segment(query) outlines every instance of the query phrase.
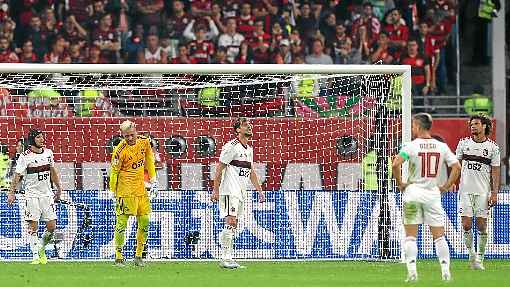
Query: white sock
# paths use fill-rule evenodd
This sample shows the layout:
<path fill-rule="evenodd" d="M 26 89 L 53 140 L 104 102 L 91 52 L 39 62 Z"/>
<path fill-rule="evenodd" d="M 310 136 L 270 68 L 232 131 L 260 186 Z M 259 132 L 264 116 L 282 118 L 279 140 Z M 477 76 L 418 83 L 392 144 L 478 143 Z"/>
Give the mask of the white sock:
<path fill-rule="evenodd" d="M 41 245 L 43 249 L 53 238 L 54 233 L 47 230 L 46 229 L 41 239 Z"/>
<path fill-rule="evenodd" d="M 477 244 L 478 248 L 478 254 L 479 260 L 483 260 L 487 243 L 488 236 L 487 233 L 484 233 L 478 232 Z"/>
<path fill-rule="evenodd" d="M 416 264 L 417 255 L 418 251 L 416 240 L 416 237 L 409 236 L 405 238 L 404 245 L 405 260 L 407 268 L 409 274 L 413 273 L 413 274 L 417 273 Z"/>
<path fill-rule="evenodd" d="M 445 272 L 449 272 L 450 256 L 449 251 L 449 247 L 444 236 L 441 236 L 434 241 L 436 253 L 438 257 L 442 272 L 445 273 Z"/>
<path fill-rule="evenodd" d="M 470 258 L 474 258 L 473 257 L 475 254 L 473 247 L 473 235 L 472 230 L 467 230 L 469 231 L 464 230 L 463 235 L 464 242 L 469 253 Z"/>
<path fill-rule="evenodd" d="M 29 234 L 29 240 L 30 248 L 32 252 L 33 256 L 34 259 L 38 259 L 39 257 L 40 241 L 36 232 L 34 233 Z"/>
<path fill-rule="evenodd" d="M 235 228 L 231 226 L 227 225 L 226 225 L 220 234 L 220 242 L 222 249 L 222 259 L 225 260 L 230 260 L 232 259 L 233 247 L 234 236 L 235 232 Z"/>

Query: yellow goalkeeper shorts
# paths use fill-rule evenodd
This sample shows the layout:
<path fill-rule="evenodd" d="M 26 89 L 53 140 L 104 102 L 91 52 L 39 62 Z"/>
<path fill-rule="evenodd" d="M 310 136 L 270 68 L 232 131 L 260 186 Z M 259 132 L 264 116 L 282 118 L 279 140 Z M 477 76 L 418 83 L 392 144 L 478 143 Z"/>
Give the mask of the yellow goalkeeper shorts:
<path fill-rule="evenodd" d="M 139 216 L 150 214 L 151 210 L 151 206 L 150 201 L 147 195 L 142 196 L 130 197 L 118 197 L 116 201 L 116 215 L 123 215 L 121 214 Z"/>

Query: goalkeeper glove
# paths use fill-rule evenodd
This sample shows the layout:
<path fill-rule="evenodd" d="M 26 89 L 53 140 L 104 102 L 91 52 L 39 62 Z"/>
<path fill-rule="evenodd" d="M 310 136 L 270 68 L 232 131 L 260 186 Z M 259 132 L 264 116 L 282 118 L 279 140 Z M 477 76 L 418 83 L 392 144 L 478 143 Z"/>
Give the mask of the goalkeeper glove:
<path fill-rule="evenodd" d="M 152 200 L 158 196 L 158 184 L 157 179 L 155 179 L 151 181 L 149 191 L 149 198 Z"/>

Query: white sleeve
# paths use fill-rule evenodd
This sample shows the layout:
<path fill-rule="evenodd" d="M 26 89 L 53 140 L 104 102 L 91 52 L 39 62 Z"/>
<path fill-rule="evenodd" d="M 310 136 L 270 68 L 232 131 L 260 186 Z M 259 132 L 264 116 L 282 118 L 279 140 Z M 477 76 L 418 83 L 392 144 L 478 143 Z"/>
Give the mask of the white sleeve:
<path fill-rule="evenodd" d="M 458 160 L 462 160 L 463 152 L 463 142 L 464 142 L 462 139 L 460 142 L 459 140 L 456 150 L 456 156 Z"/>
<path fill-rule="evenodd" d="M 219 161 L 225 164 L 230 164 L 230 162 L 234 159 L 235 153 L 234 145 L 230 144 L 232 143 L 228 143 L 223 146 L 220 156 Z"/>
<path fill-rule="evenodd" d="M 16 164 L 15 172 L 22 175 L 25 175 L 27 167 L 27 164 L 24 156 L 22 155 L 17 159 Z"/>
<path fill-rule="evenodd" d="M 445 150 L 445 160 L 448 166 L 449 167 L 458 162 L 458 160 L 457 158 L 446 144 L 444 144 Z"/>
<path fill-rule="evenodd" d="M 501 162 L 500 155 L 500 151 L 498 146 L 496 144 L 491 158 L 491 166 L 500 166 L 500 160 Z"/>

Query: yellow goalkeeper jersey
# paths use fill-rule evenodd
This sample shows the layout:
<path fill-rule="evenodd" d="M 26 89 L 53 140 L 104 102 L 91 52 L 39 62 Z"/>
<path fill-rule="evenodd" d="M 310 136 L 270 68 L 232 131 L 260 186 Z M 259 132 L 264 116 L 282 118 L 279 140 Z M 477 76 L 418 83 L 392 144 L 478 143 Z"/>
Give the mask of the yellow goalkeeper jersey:
<path fill-rule="evenodd" d="M 114 192 L 116 197 L 129 197 L 142 196 L 146 194 L 144 182 L 144 170 L 147 169 L 150 179 L 153 180 L 156 175 L 154 160 L 154 155 L 148 138 L 139 135 L 134 145 L 130 145 L 123 139 L 115 148 L 112 154 L 109 187 L 112 192 Z"/>

